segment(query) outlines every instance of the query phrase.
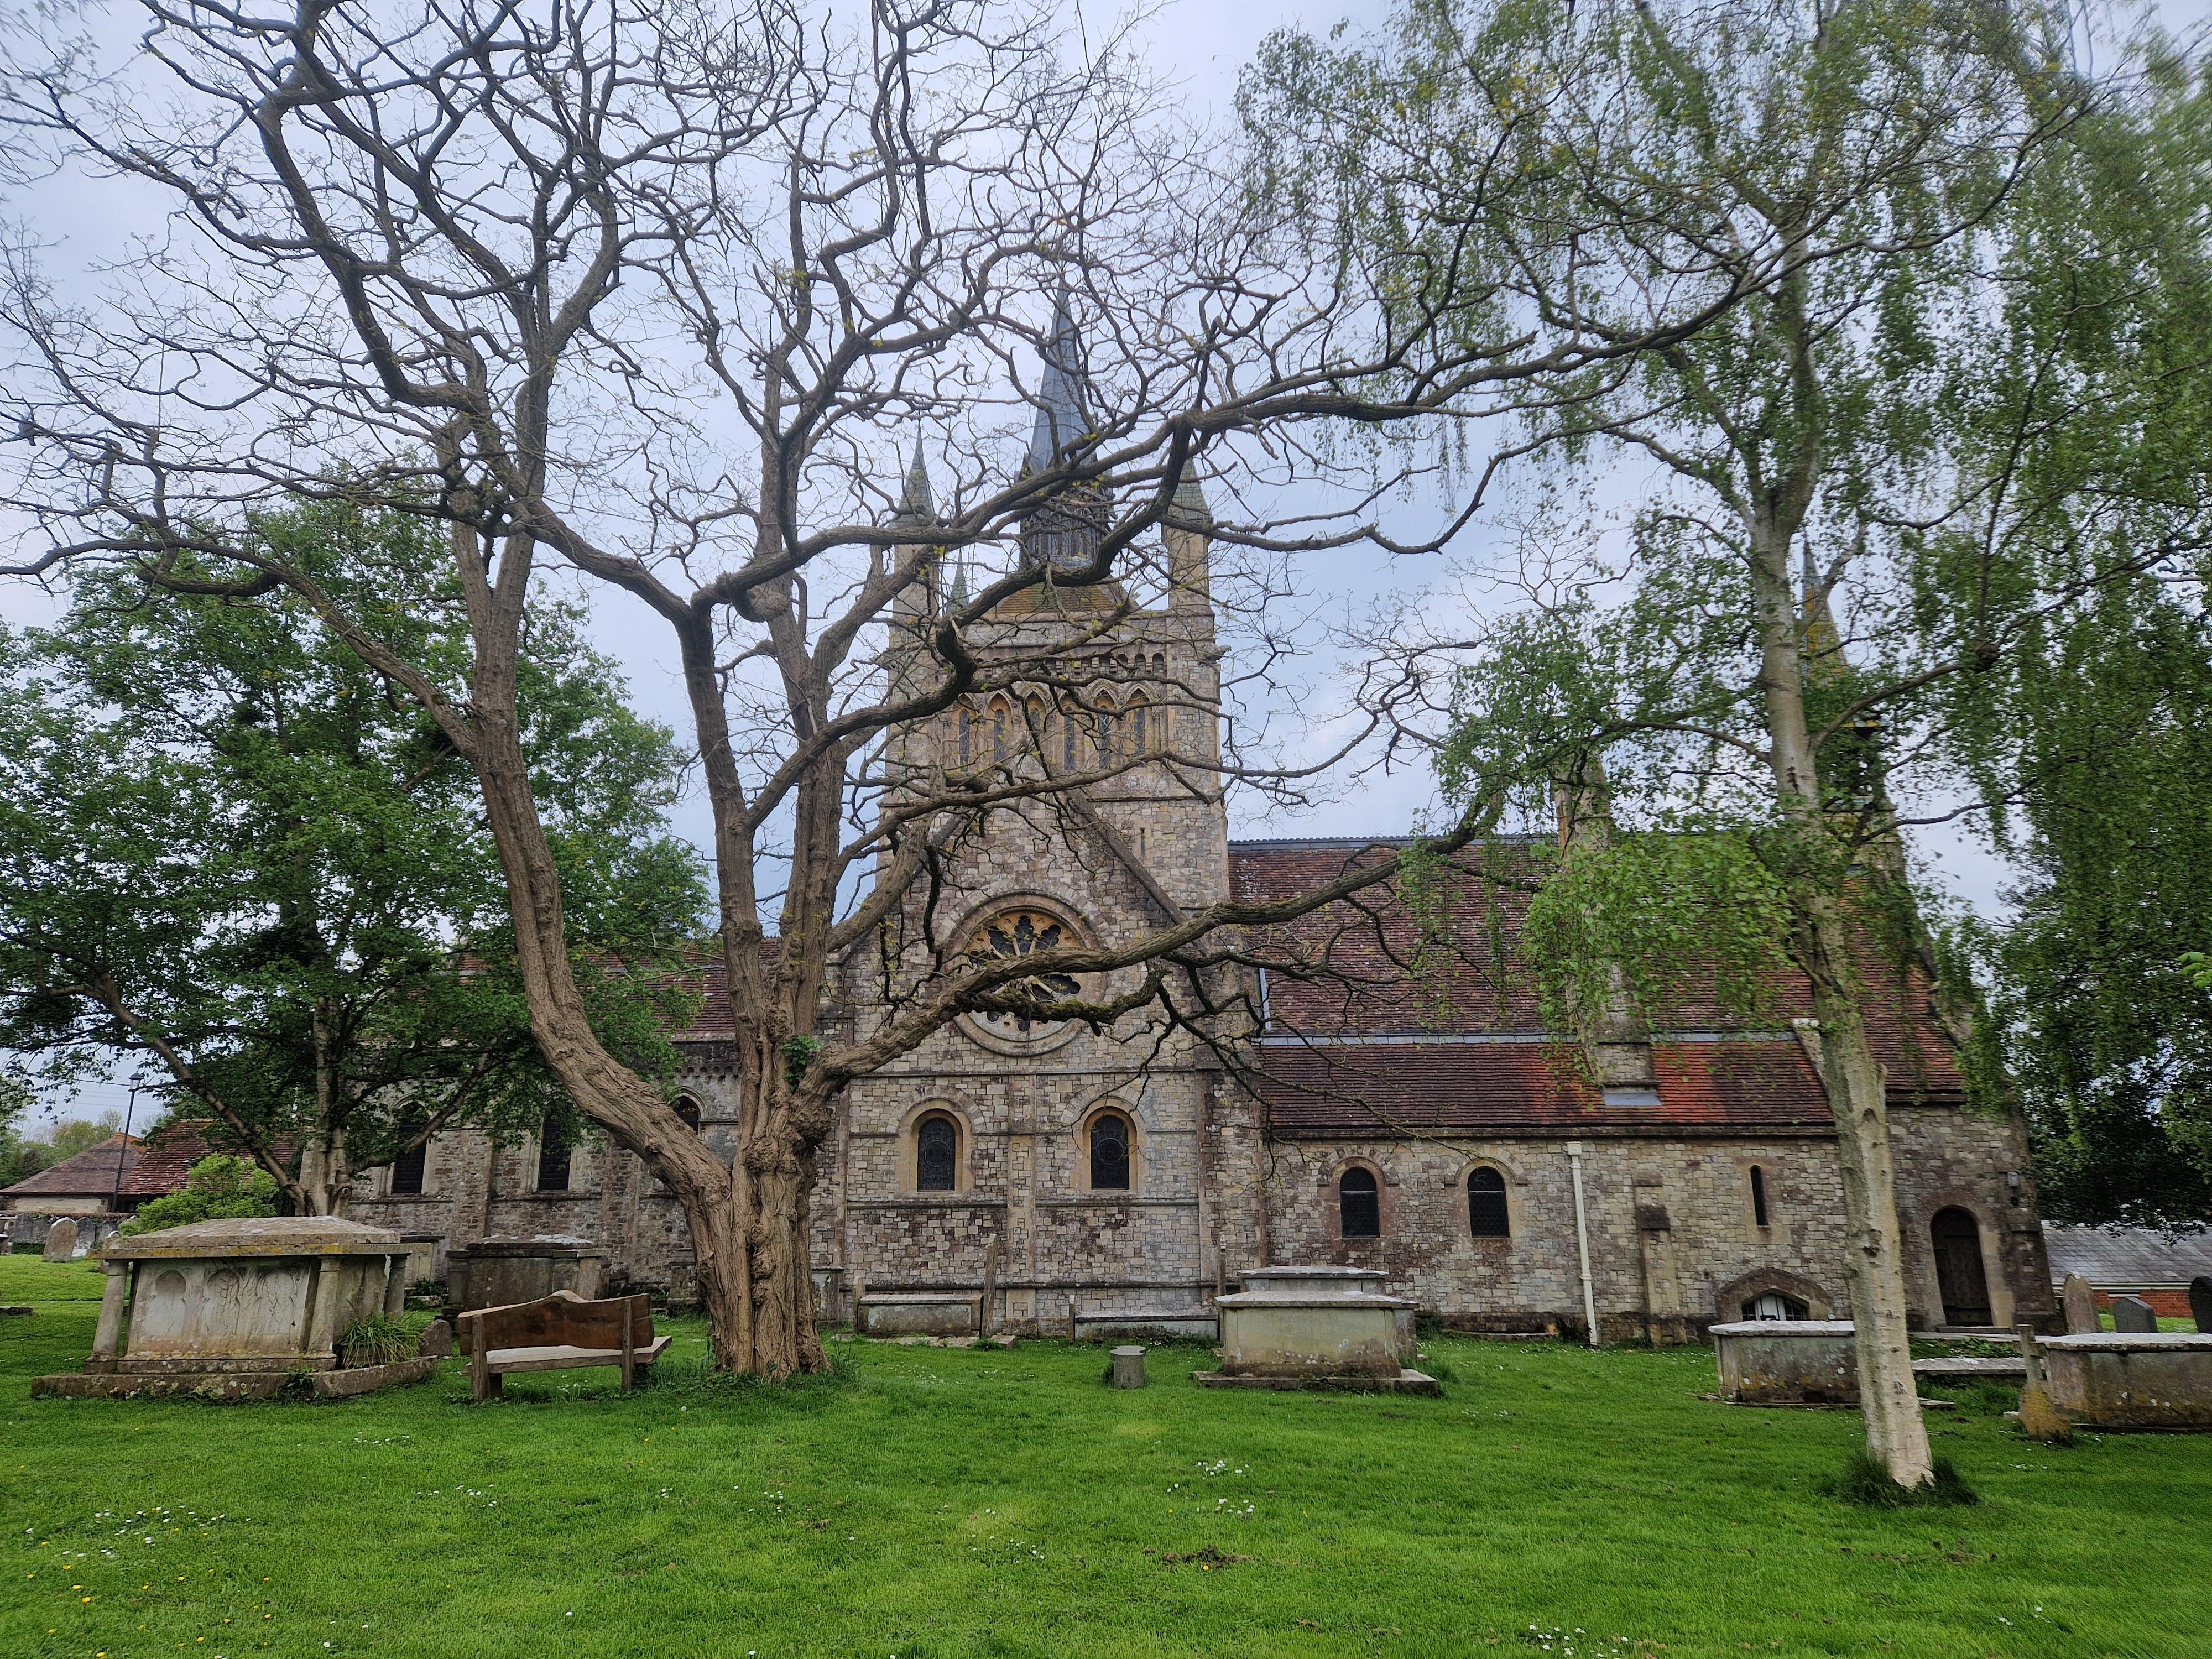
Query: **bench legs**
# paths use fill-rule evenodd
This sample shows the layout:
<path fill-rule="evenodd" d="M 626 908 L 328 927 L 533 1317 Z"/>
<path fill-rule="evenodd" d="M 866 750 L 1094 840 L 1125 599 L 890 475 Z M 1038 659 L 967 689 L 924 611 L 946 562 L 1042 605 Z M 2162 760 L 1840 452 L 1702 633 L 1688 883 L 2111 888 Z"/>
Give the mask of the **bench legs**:
<path fill-rule="evenodd" d="M 478 1332 L 478 1345 L 471 1356 L 471 1383 L 472 1401 L 480 1402 L 487 1399 L 501 1397 L 503 1379 L 501 1374 L 492 1371 L 489 1361 L 489 1350 L 483 1344 Z"/>

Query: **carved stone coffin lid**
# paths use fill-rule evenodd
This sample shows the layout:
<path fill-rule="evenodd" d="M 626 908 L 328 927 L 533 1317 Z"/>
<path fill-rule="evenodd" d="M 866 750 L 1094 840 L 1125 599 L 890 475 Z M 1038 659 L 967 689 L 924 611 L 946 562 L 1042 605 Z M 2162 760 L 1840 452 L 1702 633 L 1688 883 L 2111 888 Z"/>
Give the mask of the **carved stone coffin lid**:
<path fill-rule="evenodd" d="M 1713 1336 L 1753 1336 L 1814 1338 L 1850 1337 L 1855 1331 L 1852 1321 L 1747 1321 L 1717 1323 L 1709 1328 Z"/>
<path fill-rule="evenodd" d="M 252 1256 L 389 1255 L 401 1252 L 398 1231 L 331 1217 L 265 1217 L 210 1220 L 135 1237 L 117 1238 L 100 1252 L 104 1259 L 201 1258 Z"/>

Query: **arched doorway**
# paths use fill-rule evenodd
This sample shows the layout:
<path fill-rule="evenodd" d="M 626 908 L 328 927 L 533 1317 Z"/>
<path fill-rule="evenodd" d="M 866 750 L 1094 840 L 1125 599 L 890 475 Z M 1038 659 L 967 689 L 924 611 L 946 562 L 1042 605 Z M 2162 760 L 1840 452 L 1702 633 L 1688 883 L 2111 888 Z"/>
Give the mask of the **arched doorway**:
<path fill-rule="evenodd" d="M 1955 1326 L 1987 1326 L 1992 1320 L 1990 1301 L 1984 1263 L 1979 1227 L 1972 1213 L 1954 1206 L 1939 1211 L 1931 1220 L 1931 1236 L 1945 1324 Z"/>

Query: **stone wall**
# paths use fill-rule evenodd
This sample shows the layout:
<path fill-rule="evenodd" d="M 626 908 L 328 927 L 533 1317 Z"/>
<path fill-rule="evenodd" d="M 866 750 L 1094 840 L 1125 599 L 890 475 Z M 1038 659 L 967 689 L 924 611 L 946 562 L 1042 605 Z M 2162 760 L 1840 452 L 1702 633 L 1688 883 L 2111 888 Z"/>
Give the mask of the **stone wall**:
<path fill-rule="evenodd" d="M 1374 1267 L 1386 1273 L 1389 1289 L 1467 1328 L 1584 1330 L 1571 1162 L 1564 1138 L 1507 1137 L 1487 1140 L 1279 1143 L 1273 1149 L 1271 1260 Z M 1656 1127 L 1642 1133 L 1595 1128 L 1583 1133 L 1583 1192 L 1595 1300 L 1605 1339 L 1693 1340 L 1710 1322 L 1741 1318 L 1747 1301 L 1770 1289 L 1804 1304 L 1809 1317 L 1847 1316 L 1840 1176 L 1831 1136 L 1824 1132 L 1699 1135 Z M 1996 1323 L 2022 1316 L 2048 1322 L 2053 1310 L 2018 1122 L 1948 1108 L 1899 1108 L 1893 1110 L 1912 1321 L 1920 1328 L 1942 1322 L 1929 1224 L 1936 1211 L 1953 1203 L 1971 1210 L 1982 1227 Z M 1380 1176 L 1382 1237 L 1341 1237 L 1334 1182 L 1355 1162 Z M 1511 1237 L 1473 1237 L 1467 1212 L 1467 1177 L 1479 1164 L 1497 1168 L 1505 1177 Z M 1764 1174 L 1769 1225 L 1757 1225 L 1748 1173 L 1756 1165 Z"/>

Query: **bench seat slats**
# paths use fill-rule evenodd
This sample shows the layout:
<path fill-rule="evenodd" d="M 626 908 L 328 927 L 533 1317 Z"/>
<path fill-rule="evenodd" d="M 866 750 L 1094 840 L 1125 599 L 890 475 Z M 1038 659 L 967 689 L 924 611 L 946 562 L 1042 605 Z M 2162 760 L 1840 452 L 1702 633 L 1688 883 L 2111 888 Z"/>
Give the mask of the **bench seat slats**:
<path fill-rule="evenodd" d="M 620 1364 L 623 1356 L 620 1349 L 586 1348 L 568 1345 L 547 1345 L 534 1346 L 490 1350 L 487 1357 L 488 1368 L 495 1373 L 576 1368 L 603 1364 Z M 635 1363 L 645 1364 L 658 1357 L 673 1339 L 664 1335 L 635 1348 Z"/>

